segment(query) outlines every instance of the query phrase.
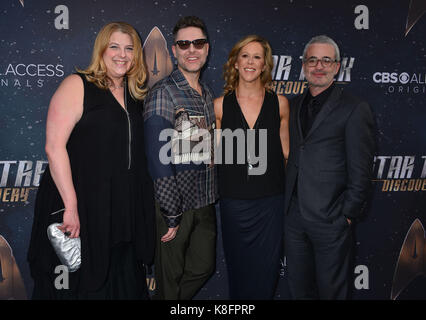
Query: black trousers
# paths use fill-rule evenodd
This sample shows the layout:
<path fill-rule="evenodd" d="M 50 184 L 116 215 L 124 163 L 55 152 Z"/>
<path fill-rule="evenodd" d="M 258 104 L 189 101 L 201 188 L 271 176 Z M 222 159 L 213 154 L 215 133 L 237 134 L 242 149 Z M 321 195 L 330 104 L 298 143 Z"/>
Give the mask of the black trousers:
<path fill-rule="evenodd" d="M 352 230 L 346 219 L 343 215 L 332 222 L 317 222 L 309 221 L 302 217 L 296 200 L 292 199 L 287 217 L 285 223 L 284 239 L 285 253 L 287 261 L 288 281 L 291 294 L 294 299 L 336 299 L 341 300 L 348 299 L 349 279 L 349 271 L 353 243 L 352 242 Z"/>
<path fill-rule="evenodd" d="M 157 235 L 157 243 L 155 259 L 155 276 L 157 287 L 153 300 L 188 300 L 192 299 L 210 277 L 214 271 L 215 267 L 216 247 L 216 221 L 215 206 L 212 204 L 205 207 L 184 212 L 180 225 L 175 238 L 170 241 L 165 243 L 161 242 L 161 237 L 169 230 L 157 204 L 156 207 Z"/>

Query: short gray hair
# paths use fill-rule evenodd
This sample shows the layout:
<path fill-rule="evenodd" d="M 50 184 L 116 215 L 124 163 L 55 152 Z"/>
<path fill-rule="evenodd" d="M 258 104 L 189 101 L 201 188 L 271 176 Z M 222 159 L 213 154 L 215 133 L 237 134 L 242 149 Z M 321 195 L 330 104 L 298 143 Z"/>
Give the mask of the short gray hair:
<path fill-rule="evenodd" d="M 324 44 L 329 44 L 333 46 L 335 51 L 335 58 L 339 63 L 340 59 L 340 51 L 338 46 L 334 40 L 329 37 L 325 35 L 320 35 L 312 38 L 305 46 L 303 52 L 303 59 L 307 58 L 306 57 L 306 53 L 308 48 L 311 44 L 319 43 Z"/>

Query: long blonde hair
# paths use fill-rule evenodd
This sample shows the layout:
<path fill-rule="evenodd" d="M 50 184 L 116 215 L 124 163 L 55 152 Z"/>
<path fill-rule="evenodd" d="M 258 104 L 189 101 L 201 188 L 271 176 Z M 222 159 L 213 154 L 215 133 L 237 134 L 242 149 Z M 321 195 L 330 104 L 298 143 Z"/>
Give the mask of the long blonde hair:
<path fill-rule="evenodd" d="M 129 90 L 132 97 L 137 100 L 143 100 L 148 90 L 145 84 L 147 79 L 146 68 L 143 57 L 141 41 L 137 32 L 131 25 L 125 22 L 113 22 L 106 25 L 102 28 L 97 36 L 94 44 L 91 62 L 87 68 L 83 70 L 76 68 L 78 72 L 85 74 L 86 79 L 102 89 L 108 89 L 112 81 L 107 74 L 106 66 L 103 60 L 103 55 L 108 46 L 112 34 L 117 31 L 127 34 L 130 36 L 133 42 L 133 51 L 134 55 L 132 63 L 132 66 L 126 75 Z"/>
<path fill-rule="evenodd" d="M 228 59 L 224 66 L 224 72 L 223 74 L 225 82 L 224 89 L 224 95 L 228 94 L 235 90 L 238 85 L 239 79 L 239 75 L 238 71 L 235 67 L 235 64 L 238 58 L 239 53 L 244 46 L 252 42 L 257 42 L 261 44 L 264 50 L 265 69 L 262 73 L 260 79 L 262 84 L 265 88 L 269 90 L 269 87 L 272 80 L 272 73 L 273 65 L 272 50 L 269 42 L 265 39 L 257 35 L 248 35 L 243 38 L 236 43 L 229 54 Z"/>

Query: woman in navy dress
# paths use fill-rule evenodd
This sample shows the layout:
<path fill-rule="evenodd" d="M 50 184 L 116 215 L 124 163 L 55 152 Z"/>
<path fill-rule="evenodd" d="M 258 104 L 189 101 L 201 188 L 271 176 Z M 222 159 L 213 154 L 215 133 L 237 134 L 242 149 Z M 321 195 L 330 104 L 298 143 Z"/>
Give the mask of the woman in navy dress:
<path fill-rule="evenodd" d="M 218 166 L 220 202 L 220 212 L 224 250 L 228 273 L 230 299 L 273 299 L 279 274 L 282 242 L 284 207 L 284 186 L 285 164 L 289 148 L 288 120 L 289 114 L 289 105 L 286 98 L 276 94 L 269 89 L 273 62 L 270 44 L 264 39 L 255 35 L 249 35 L 238 41 L 232 49 L 224 68 L 225 87 L 223 95 L 215 100 L 216 129 L 222 129 L 222 136 L 219 141 L 222 149 L 222 159 Z M 231 132 L 238 136 L 238 132 L 244 132 L 244 140 L 227 137 Z M 230 155 L 234 161 L 229 163 Z"/>

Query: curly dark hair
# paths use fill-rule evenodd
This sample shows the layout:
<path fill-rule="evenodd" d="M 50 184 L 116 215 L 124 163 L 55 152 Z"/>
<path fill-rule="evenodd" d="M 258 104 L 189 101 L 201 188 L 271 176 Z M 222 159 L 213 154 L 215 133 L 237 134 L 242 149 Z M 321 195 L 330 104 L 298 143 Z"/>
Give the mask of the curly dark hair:
<path fill-rule="evenodd" d="M 199 17 L 193 16 L 187 16 L 180 19 L 179 19 L 175 26 L 173 30 L 173 34 L 174 40 L 176 40 L 176 36 L 179 30 L 184 28 L 191 27 L 196 27 L 202 30 L 203 35 L 207 38 L 208 38 L 207 28 L 206 27 L 204 23 Z"/>

